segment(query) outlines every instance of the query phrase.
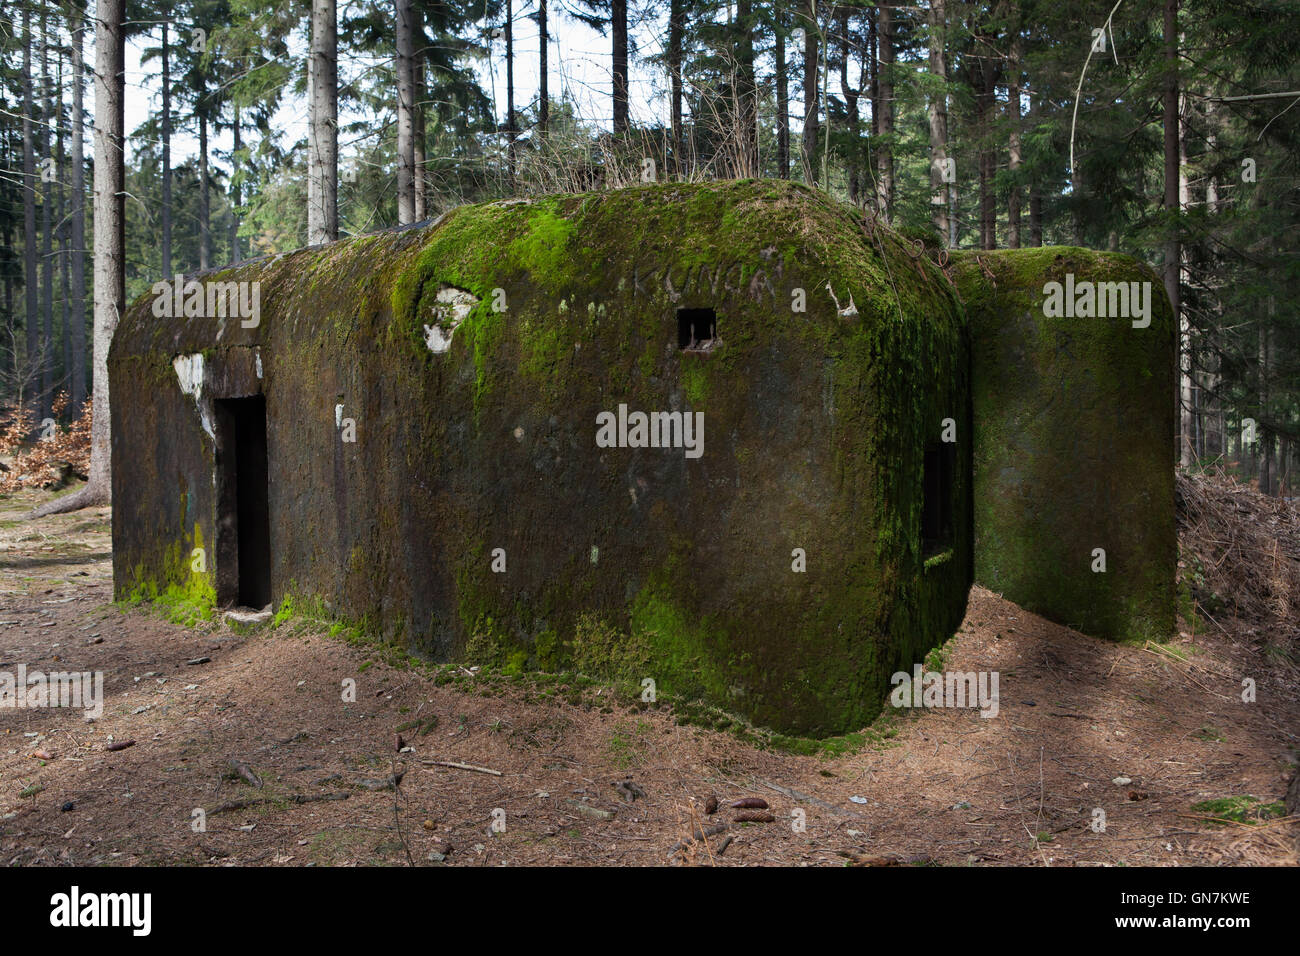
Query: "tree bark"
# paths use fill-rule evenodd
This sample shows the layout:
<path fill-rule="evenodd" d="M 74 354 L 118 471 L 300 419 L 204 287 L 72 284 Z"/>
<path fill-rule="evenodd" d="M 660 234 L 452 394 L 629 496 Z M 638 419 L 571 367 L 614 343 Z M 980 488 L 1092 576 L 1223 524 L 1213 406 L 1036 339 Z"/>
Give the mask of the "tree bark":
<path fill-rule="evenodd" d="M 547 133 L 549 121 L 548 64 L 548 43 L 549 37 L 547 17 L 547 0 L 538 0 L 537 22 L 539 30 L 539 95 L 538 129 L 540 139 L 545 139 Z"/>
<path fill-rule="evenodd" d="M 211 264 L 210 186 L 209 179 L 208 144 L 208 127 L 207 114 L 201 105 L 198 118 L 199 122 L 199 256 L 199 270 L 207 270 Z M 201 93 L 200 104 L 204 100 Z"/>
<path fill-rule="evenodd" d="M 162 111 L 161 122 L 162 201 L 161 206 L 161 265 L 163 278 L 170 279 L 173 273 L 172 252 L 172 172 L 170 146 L 171 142 L 171 115 L 170 62 L 168 21 L 164 15 L 162 26 L 161 53 Z"/>
<path fill-rule="evenodd" d="M 413 63 L 414 21 L 411 0 L 396 0 L 396 41 L 397 129 L 397 200 L 399 225 L 415 222 L 414 181 L 414 81 Z"/>
<path fill-rule="evenodd" d="M 877 177 L 877 204 L 879 215 L 887 222 L 891 221 L 894 193 L 894 160 L 891 141 L 894 133 L 894 98 L 893 65 L 895 60 L 892 12 L 889 5 L 881 2 L 878 6 L 877 28 L 878 64 L 878 101 L 873 104 L 873 111 L 880 113 L 879 132 L 881 140 L 876 149 Z"/>
<path fill-rule="evenodd" d="M 627 131 L 630 127 L 630 120 L 628 90 L 628 45 L 627 0 L 611 0 L 611 29 L 613 40 L 612 58 L 613 88 L 613 130 L 616 135 Z"/>
<path fill-rule="evenodd" d="M 683 85 L 682 72 L 682 51 L 685 26 L 685 0 L 671 0 L 669 19 L 668 60 L 670 76 L 670 133 L 672 149 L 671 169 L 673 174 L 680 176 L 686 168 L 682 120 Z"/>
<path fill-rule="evenodd" d="M 97 0 L 96 19 L 95 119 L 94 132 L 95 151 L 94 290 L 95 295 L 92 459 L 90 463 L 88 488 L 103 494 L 104 501 L 110 499 L 110 398 L 106 362 L 111 339 L 125 307 L 124 254 L 124 0 Z"/>
<path fill-rule="evenodd" d="M 238 104 L 234 104 L 232 108 L 233 115 L 231 165 L 231 202 L 229 235 L 230 259 L 232 263 L 241 261 L 242 258 L 238 233 L 240 213 L 242 205 L 242 187 L 239 178 L 240 153 L 242 149 L 242 126 L 241 111 Z"/>
<path fill-rule="evenodd" d="M 1164 208 L 1168 221 L 1164 250 L 1163 278 L 1176 326 L 1182 329 L 1182 316 L 1180 291 L 1179 184 L 1180 150 L 1178 54 L 1178 37 L 1177 26 L 1178 0 L 1164 0 L 1163 17 L 1165 79 L 1163 97 L 1164 185 Z M 1177 393 L 1174 399 L 1182 405 L 1181 366 L 1185 349 L 1180 349 Z M 1186 460 L 1188 450 L 1180 440 L 1180 459 Z"/>
<path fill-rule="evenodd" d="M 1017 25 L 1016 34 L 1011 38 L 1007 67 L 1007 85 L 1008 97 L 1007 110 L 1010 123 L 1008 138 L 1008 169 L 1011 176 L 1011 185 L 1008 201 L 1008 246 L 1014 249 L 1021 248 L 1021 189 L 1017 179 L 1022 162 L 1022 140 L 1020 100 L 1021 96 L 1020 68 L 1021 52 L 1021 42 Z"/>
<path fill-rule="evenodd" d="M 818 182 L 818 157 L 819 121 L 817 11 L 817 0 L 805 0 L 801 14 L 804 31 L 803 74 L 804 96 L 804 114 L 802 156 L 804 179 L 806 183 L 816 186 Z"/>
<path fill-rule="evenodd" d="M 739 158 L 737 173 L 741 178 L 753 178 L 759 175 L 759 155 L 757 123 L 757 88 L 755 74 L 752 7 L 751 0 L 737 0 L 736 8 L 737 102 L 737 138 Z"/>
<path fill-rule="evenodd" d="M 1194 348 L 1190 324 L 1191 317 L 1184 309 L 1179 317 L 1180 337 L 1180 429 L 1181 433 L 1180 460 L 1183 467 L 1190 467 L 1195 463 L 1197 452 L 1196 432 L 1197 428 L 1197 403 Z M 1186 124 L 1179 121 L 1178 207 L 1179 215 L 1190 206 L 1190 186 L 1186 173 Z M 1188 252 L 1187 248 L 1179 248 L 1179 289 L 1190 279 L 1186 259 Z M 1180 117 L 1182 107 L 1180 96 Z"/>
<path fill-rule="evenodd" d="M 61 46 L 56 61 L 57 65 L 56 76 L 58 95 L 58 118 L 55 155 L 59 174 L 56 189 L 56 202 L 55 215 L 58 250 L 56 256 L 59 270 L 61 313 L 61 373 L 58 380 L 63 388 L 70 378 L 71 365 L 71 293 L 69 243 L 69 230 L 67 216 L 68 199 L 65 186 L 68 157 L 65 147 L 64 132 L 62 121 L 64 76 L 62 51 Z"/>
<path fill-rule="evenodd" d="M 506 115 L 507 153 L 508 178 L 513 188 L 516 175 L 516 134 L 514 102 L 513 37 L 513 0 L 505 0 L 505 15 L 504 22 L 507 100 Z"/>
<path fill-rule="evenodd" d="M 317 127 L 312 120 L 313 92 L 316 87 L 314 76 L 316 66 L 314 57 L 311 52 L 311 39 L 309 35 L 309 47 L 306 62 L 306 84 L 309 114 L 307 128 L 307 173 L 305 179 L 307 232 L 306 241 L 310 244 L 317 211 L 320 207 L 319 187 L 320 183 L 313 165 L 319 152 L 316 140 Z"/>
<path fill-rule="evenodd" d="M 992 138 L 992 125 L 996 99 L 996 68 L 991 54 L 992 38 L 988 36 L 982 40 L 986 52 L 979 57 L 978 87 L 976 91 L 977 130 L 980 141 L 979 152 L 979 212 L 981 249 L 992 249 L 996 247 L 996 210 L 993 186 L 996 169 L 996 155 Z"/>
<path fill-rule="evenodd" d="M 85 28 L 85 13 L 78 0 L 73 0 L 70 9 L 74 18 L 70 23 L 73 89 L 71 148 L 71 238 L 71 299 L 73 314 L 71 333 L 71 416 L 74 421 L 79 418 L 86 399 L 85 354 L 85 194 L 84 167 L 84 102 L 83 97 L 84 67 L 82 51 L 83 32 Z"/>
<path fill-rule="evenodd" d="M 928 108 L 930 143 L 930 175 L 932 220 L 943 241 L 949 241 L 949 210 L 950 200 L 948 186 L 942 177 L 947 158 L 948 136 L 946 30 L 947 20 L 946 0 L 930 0 L 928 14 L 929 36 L 929 70 L 933 82 L 940 86 L 940 91 L 931 96 Z"/>
<path fill-rule="evenodd" d="M 1264 425 L 1269 416 L 1269 369 L 1270 365 L 1269 342 L 1270 338 L 1269 327 L 1273 319 L 1273 300 L 1270 295 L 1269 322 L 1260 322 L 1258 330 L 1258 400 L 1259 406 L 1257 427 L 1258 447 L 1258 489 L 1263 494 L 1273 494 L 1273 453 L 1274 437 L 1271 431 Z"/>
<path fill-rule="evenodd" d="M 848 76 L 850 25 L 850 9 L 844 6 L 840 11 L 840 84 L 846 107 L 847 126 L 852 147 L 845 159 L 848 176 L 848 197 L 850 202 L 856 205 L 860 197 L 861 174 L 859 145 L 860 129 L 859 100 L 862 88 L 850 88 Z"/>
<path fill-rule="evenodd" d="M 422 221 L 427 217 L 428 199 L 426 169 L 426 146 L 425 102 L 427 94 L 425 57 L 417 50 L 413 63 L 415 99 L 414 113 L 413 162 L 413 184 L 415 213 L 416 221 Z M 423 47 L 424 35 L 422 27 L 417 33 Z"/>
<path fill-rule="evenodd" d="M 96 28 L 94 84 L 95 88 L 95 112 L 94 135 L 95 150 L 94 283 L 95 287 L 93 423 L 88 483 L 79 491 L 47 503 L 31 512 L 31 518 L 110 502 L 111 498 L 111 428 L 109 388 L 106 361 L 111 340 L 125 305 L 124 258 L 124 49 L 123 34 L 124 0 L 98 0 L 95 18 Z"/>
<path fill-rule="evenodd" d="M 779 178 L 788 180 L 790 175 L 789 106 L 789 95 L 788 82 L 784 6 L 777 2 L 773 7 L 775 43 L 776 94 L 777 144 L 777 169 Z"/>
<path fill-rule="evenodd" d="M 40 399 L 40 416 L 42 420 L 52 416 L 54 359 L 53 320 L 53 215 L 55 183 L 53 176 L 43 176 L 43 197 L 41 207 L 41 259 L 42 313 Z M 40 136 L 40 150 L 43 162 L 54 159 L 51 153 L 51 139 L 48 132 L 48 126 L 57 123 L 52 97 L 53 82 L 49 72 L 48 56 L 50 47 L 47 14 L 41 11 L 41 80 L 44 103 L 42 112 L 44 123 Z"/>
<path fill-rule="evenodd" d="M 39 306 L 38 300 L 39 282 L 37 249 L 36 200 L 36 185 L 38 178 L 36 171 L 34 133 L 34 101 L 32 75 L 32 36 L 30 8 L 24 5 L 23 14 L 24 48 L 23 55 L 23 188 L 24 210 L 24 280 L 25 302 L 24 338 L 27 360 L 26 374 L 20 377 L 20 392 L 17 400 L 20 405 L 31 399 L 30 390 L 21 387 L 31 382 L 39 361 L 39 342 L 38 338 Z"/>
<path fill-rule="evenodd" d="M 337 17 L 335 0 L 313 0 L 311 20 L 311 51 L 310 125 L 311 129 L 308 175 L 313 184 L 308 210 L 308 245 L 335 241 L 338 237 L 337 196 L 338 170 L 337 139 Z"/>

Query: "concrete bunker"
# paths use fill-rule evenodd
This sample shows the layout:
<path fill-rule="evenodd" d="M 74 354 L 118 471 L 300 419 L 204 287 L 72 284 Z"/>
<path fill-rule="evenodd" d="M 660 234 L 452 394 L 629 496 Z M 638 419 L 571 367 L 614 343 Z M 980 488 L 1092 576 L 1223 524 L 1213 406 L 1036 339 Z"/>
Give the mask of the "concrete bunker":
<path fill-rule="evenodd" d="M 776 181 L 660 185 L 459 208 L 432 225 L 369 236 L 230 267 L 207 278 L 259 285 L 261 321 L 251 326 L 193 314 L 159 321 L 145 295 L 123 317 L 112 346 L 115 590 L 121 598 L 180 589 L 216 603 L 235 596 L 334 615 L 427 658 L 655 681 L 660 693 L 701 700 L 778 730 L 820 736 L 862 728 L 881 711 L 894 672 L 909 670 L 959 626 L 975 568 L 970 332 L 954 283 L 917 245 L 802 186 Z M 266 490 L 266 506 L 240 510 L 245 483 Z M 215 560 L 198 572 L 187 556 L 215 540 Z M 697 456 L 685 440 L 686 422 L 699 423 Z"/>

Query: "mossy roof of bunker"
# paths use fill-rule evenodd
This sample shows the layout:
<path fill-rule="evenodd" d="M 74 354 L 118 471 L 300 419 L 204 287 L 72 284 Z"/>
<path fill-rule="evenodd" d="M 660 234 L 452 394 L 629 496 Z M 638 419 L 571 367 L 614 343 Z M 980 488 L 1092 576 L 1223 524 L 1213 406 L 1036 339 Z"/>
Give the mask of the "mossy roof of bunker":
<path fill-rule="evenodd" d="M 421 349 L 428 304 L 441 286 L 458 286 L 482 300 L 478 308 L 487 311 L 492 291 L 521 280 L 557 298 L 609 300 L 632 278 L 637 268 L 689 269 L 719 263 L 741 263 L 732 274 L 741 284 L 753 281 L 757 272 L 774 267 L 800 278 L 810 304 L 792 330 L 800 334 L 834 331 L 834 310 L 817 309 L 814 299 L 857 308 L 856 322 L 923 321 L 930 309 L 951 309 L 955 294 L 941 272 L 924 258 L 922 249 L 850 208 L 802 185 L 775 179 L 689 184 L 653 184 L 604 192 L 558 195 L 457 207 L 430 224 L 346 239 L 187 277 L 216 282 L 260 281 L 261 315 L 277 317 L 250 329 L 228 318 L 213 332 L 214 316 L 156 316 L 152 291 L 137 298 L 124 317 L 112 342 L 115 354 L 184 353 L 231 346 L 271 344 L 280 332 L 313 337 L 333 333 Z"/>

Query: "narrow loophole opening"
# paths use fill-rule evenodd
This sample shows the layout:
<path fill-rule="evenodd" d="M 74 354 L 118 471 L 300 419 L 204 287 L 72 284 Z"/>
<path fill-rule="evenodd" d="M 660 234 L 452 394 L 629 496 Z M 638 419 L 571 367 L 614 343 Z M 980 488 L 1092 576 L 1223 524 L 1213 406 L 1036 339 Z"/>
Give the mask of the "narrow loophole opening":
<path fill-rule="evenodd" d="M 717 337 L 717 322 L 715 310 L 710 308 L 685 308 L 677 310 L 678 336 L 679 348 L 683 350 L 701 350 L 710 348 Z"/>

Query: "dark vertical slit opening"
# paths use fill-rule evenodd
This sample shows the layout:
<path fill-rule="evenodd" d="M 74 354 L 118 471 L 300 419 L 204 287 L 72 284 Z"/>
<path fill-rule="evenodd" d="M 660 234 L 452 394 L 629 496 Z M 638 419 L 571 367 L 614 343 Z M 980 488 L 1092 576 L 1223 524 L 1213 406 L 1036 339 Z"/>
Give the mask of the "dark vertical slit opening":
<path fill-rule="evenodd" d="M 261 395 L 244 398 L 215 401 L 217 443 L 217 590 L 219 603 L 228 606 L 234 604 L 259 609 L 271 603 L 269 515 L 265 398 Z"/>
<path fill-rule="evenodd" d="M 926 445 L 924 462 L 922 520 L 922 557 L 929 557 L 953 546 L 955 447 L 954 443 L 934 442 Z"/>

